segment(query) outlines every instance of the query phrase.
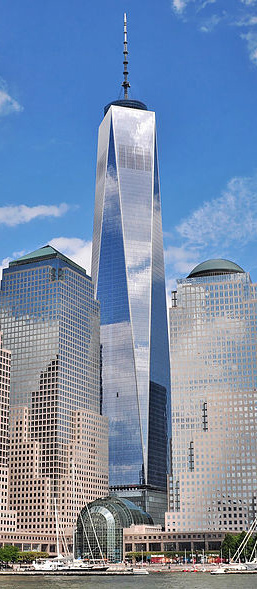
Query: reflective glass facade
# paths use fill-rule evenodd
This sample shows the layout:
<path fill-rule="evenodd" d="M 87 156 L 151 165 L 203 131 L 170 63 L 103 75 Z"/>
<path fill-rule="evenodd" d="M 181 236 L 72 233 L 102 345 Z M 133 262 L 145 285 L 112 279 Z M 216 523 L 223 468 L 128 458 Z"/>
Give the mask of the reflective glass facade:
<path fill-rule="evenodd" d="M 96 182 L 96 191 L 92 267 L 92 276 L 101 308 L 101 337 L 103 365 L 103 413 L 109 417 L 110 436 L 109 442 L 110 486 L 144 484 L 166 489 L 167 453 L 169 430 L 169 409 L 170 383 L 162 233 L 158 164 L 154 112 L 123 106 L 109 105 L 99 131 Z"/>
<path fill-rule="evenodd" d="M 100 319 L 99 302 L 95 299 L 92 281 L 85 270 L 52 248 L 47 246 L 12 263 L 4 270 L 0 295 L 0 321 L 5 345 L 9 347 L 12 353 L 10 397 L 11 417 L 11 450 L 10 505 L 17 514 L 17 531 L 28 530 L 34 533 L 55 533 L 56 529 L 53 498 L 56 498 L 60 522 L 66 535 L 72 535 L 75 514 L 86 501 L 106 494 L 108 487 L 108 432 L 107 419 L 100 415 Z M 74 469 L 76 501 L 74 497 L 72 478 Z"/>
<path fill-rule="evenodd" d="M 207 263 L 201 265 L 205 276 L 189 277 L 178 281 L 177 292 L 173 292 L 173 305 L 170 311 L 170 345 L 172 380 L 172 458 L 172 475 L 170 493 L 170 512 L 166 514 L 166 531 L 212 530 L 239 531 L 247 529 L 256 511 L 257 478 L 256 474 L 257 460 L 257 355 L 257 285 L 252 283 L 249 275 L 230 262 L 231 273 L 213 268 L 209 274 L 205 267 Z M 222 261 L 221 268 L 226 264 Z"/>
<path fill-rule="evenodd" d="M 11 348 L 12 356 L 10 406 L 30 406 L 37 403 L 37 398 L 44 389 L 44 382 L 49 381 L 56 384 L 53 394 L 58 402 L 52 404 L 56 407 L 53 417 L 57 426 L 58 437 L 68 440 L 70 436 L 71 418 L 71 411 L 77 409 L 88 409 L 100 413 L 99 380 L 99 304 L 94 297 L 94 288 L 91 280 L 83 269 L 74 265 L 58 253 L 54 255 L 22 260 L 10 263 L 9 268 L 3 271 L 1 294 L 1 325 L 4 335 L 5 344 Z"/>

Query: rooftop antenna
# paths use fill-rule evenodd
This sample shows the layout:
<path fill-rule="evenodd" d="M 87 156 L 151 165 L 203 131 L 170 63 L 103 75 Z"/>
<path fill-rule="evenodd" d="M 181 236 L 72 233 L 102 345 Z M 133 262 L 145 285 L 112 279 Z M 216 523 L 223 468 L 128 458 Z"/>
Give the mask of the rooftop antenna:
<path fill-rule="evenodd" d="M 124 77 L 124 82 L 123 80 L 122 86 L 124 89 L 124 100 L 128 99 L 128 88 L 130 88 L 130 84 L 127 78 L 128 76 L 128 72 L 127 68 L 128 62 L 127 38 L 127 17 L 125 12 L 124 15 L 124 51 L 123 49 L 124 59 L 123 61 L 124 69 L 123 73 Z"/>

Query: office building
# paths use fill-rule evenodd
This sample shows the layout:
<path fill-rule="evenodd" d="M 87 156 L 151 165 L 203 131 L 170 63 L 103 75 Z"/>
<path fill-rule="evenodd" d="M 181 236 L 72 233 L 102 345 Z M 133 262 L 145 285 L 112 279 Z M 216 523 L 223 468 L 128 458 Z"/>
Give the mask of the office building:
<path fill-rule="evenodd" d="M 2 334 L 0 331 L 0 535 L 5 530 L 11 533 L 15 530 L 16 520 L 16 514 L 9 510 L 8 492 L 9 486 L 9 412 L 10 380 L 11 358 L 11 352 L 3 348 Z"/>
<path fill-rule="evenodd" d="M 86 502 L 108 494 L 108 440 L 107 419 L 100 414 L 100 337 L 99 304 L 95 298 L 92 281 L 85 270 L 48 245 L 13 262 L 3 272 L 0 300 L 0 321 L 5 345 L 12 351 L 10 398 L 11 416 L 10 441 L 10 470 L 9 501 L 10 507 L 16 514 L 16 541 L 23 545 L 56 553 L 56 520 L 58 520 L 60 535 L 71 543 L 75 516 Z"/>
<path fill-rule="evenodd" d="M 169 503 L 169 511 L 166 515 L 166 531 L 224 531 L 239 532 L 246 529 L 256 514 L 257 418 L 257 284 L 253 284 L 249 274 L 232 261 L 211 259 L 195 267 L 186 279 L 177 280 L 177 291 L 172 293 L 172 307 L 170 311 L 170 348 L 172 383 L 172 472 Z"/>
<path fill-rule="evenodd" d="M 137 524 L 123 529 L 123 553 L 125 557 L 131 555 L 131 553 L 140 552 L 148 552 L 147 559 L 150 553 L 158 552 L 162 554 L 166 552 L 181 553 L 185 556 L 185 550 L 187 554 L 187 558 L 199 551 L 202 556 L 202 551 L 219 551 L 226 534 L 225 532 L 178 533 L 163 531 L 161 525 L 139 525 Z"/>
<path fill-rule="evenodd" d="M 109 471 L 111 488 L 142 505 L 157 520 L 166 503 L 170 406 L 169 402 L 170 394 L 169 362 L 160 195 L 155 113 L 147 110 L 145 103 L 128 99 L 127 62 L 127 37 L 125 20 L 124 57 L 124 98 L 108 104 L 104 110 L 104 118 L 99 129 L 97 161 L 94 228 L 92 260 L 92 277 L 101 307 L 101 334 L 103 377 L 103 413 L 109 417 Z M 159 514 L 152 513 L 156 506 Z"/>

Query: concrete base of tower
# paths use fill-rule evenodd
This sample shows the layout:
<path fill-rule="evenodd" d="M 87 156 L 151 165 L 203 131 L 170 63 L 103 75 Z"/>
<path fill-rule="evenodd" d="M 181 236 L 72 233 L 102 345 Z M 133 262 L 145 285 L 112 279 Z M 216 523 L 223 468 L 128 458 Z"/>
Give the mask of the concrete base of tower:
<path fill-rule="evenodd" d="M 139 506 L 146 512 L 150 514 L 155 524 L 161 524 L 164 529 L 165 522 L 165 511 L 167 511 L 167 493 L 164 491 L 152 486 L 144 485 L 131 485 L 129 486 L 116 486 L 110 487 L 110 492 L 121 498 L 125 498 Z"/>

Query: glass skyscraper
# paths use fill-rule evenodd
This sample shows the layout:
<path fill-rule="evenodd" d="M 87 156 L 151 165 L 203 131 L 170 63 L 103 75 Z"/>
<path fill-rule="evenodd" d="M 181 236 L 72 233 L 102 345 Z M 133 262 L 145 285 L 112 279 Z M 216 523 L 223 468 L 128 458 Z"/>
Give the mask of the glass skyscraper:
<path fill-rule="evenodd" d="M 197 266 L 186 279 L 178 279 L 177 290 L 173 292 L 170 313 L 170 348 L 172 383 L 172 470 L 169 511 L 166 515 L 166 531 L 224 531 L 239 532 L 248 528 L 256 513 L 257 475 L 257 357 L 257 285 L 251 282 L 250 275 L 236 264 L 226 260 L 210 260 Z"/>
<path fill-rule="evenodd" d="M 17 516 L 17 539 L 24 540 L 22 533 L 30 533 L 29 539 L 39 542 L 44 538 L 46 550 L 56 552 L 56 527 L 54 499 L 57 505 L 59 524 L 66 538 L 71 538 L 75 515 L 86 502 L 105 495 L 108 489 L 108 430 L 107 419 L 100 414 L 100 333 L 99 302 L 95 299 L 93 283 L 86 271 L 50 246 L 46 246 L 9 264 L 9 268 L 4 270 L 0 294 L 0 320 L 4 343 L 12 352 L 10 396 L 11 419 L 10 484 L 10 506 Z"/>
<path fill-rule="evenodd" d="M 107 105 L 104 118 L 99 129 L 96 181 L 95 211 L 92 262 L 92 276 L 101 309 L 101 336 L 103 373 L 103 413 L 109 417 L 109 463 L 110 485 L 114 487 L 126 487 L 140 485 L 165 492 L 167 483 L 168 449 L 170 410 L 170 383 L 162 229 L 158 161 L 156 138 L 155 113 L 149 111 L 143 103 L 125 98 Z"/>

